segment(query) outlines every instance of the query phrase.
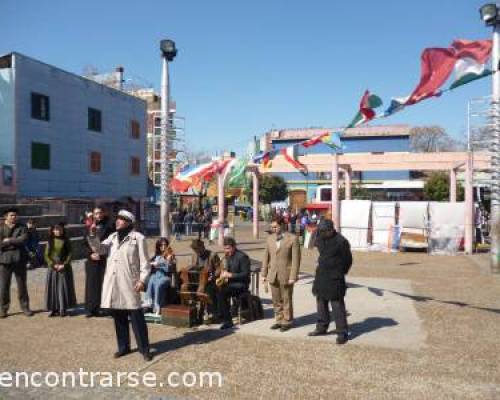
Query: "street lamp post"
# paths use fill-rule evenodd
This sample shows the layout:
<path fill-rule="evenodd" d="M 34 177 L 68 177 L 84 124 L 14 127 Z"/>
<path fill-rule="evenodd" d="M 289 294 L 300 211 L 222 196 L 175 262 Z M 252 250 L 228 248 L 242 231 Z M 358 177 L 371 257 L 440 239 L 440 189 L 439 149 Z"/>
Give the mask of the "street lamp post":
<path fill-rule="evenodd" d="M 491 217 L 490 221 L 491 243 L 491 273 L 500 273 L 499 250 L 500 222 L 500 119 L 500 112 L 499 108 L 500 94 L 500 76 L 498 71 L 500 58 L 500 22 L 499 7 L 494 3 L 490 3 L 480 7 L 480 14 L 481 18 L 486 25 L 493 27 L 492 66 L 492 109 L 493 121 L 491 140 L 489 147 L 491 156 Z"/>
<path fill-rule="evenodd" d="M 169 161 L 170 154 L 169 121 L 169 102 L 170 104 L 168 62 L 172 61 L 177 54 L 177 50 L 175 46 L 175 42 L 169 39 L 160 41 L 160 47 L 162 54 L 162 72 L 161 95 L 161 178 L 160 223 L 161 237 L 168 237 L 170 232 L 169 225 L 170 202 Z"/>

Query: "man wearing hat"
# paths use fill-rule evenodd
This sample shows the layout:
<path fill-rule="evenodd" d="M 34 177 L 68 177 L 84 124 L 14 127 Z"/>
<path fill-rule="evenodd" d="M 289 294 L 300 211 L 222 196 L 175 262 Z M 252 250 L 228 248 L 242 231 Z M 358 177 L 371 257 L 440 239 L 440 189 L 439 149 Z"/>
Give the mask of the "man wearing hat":
<path fill-rule="evenodd" d="M 5 210 L 3 214 L 4 222 L 0 227 L 0 318 L 7 318 L 10 301 L 10 287 L 13 273 L 15 275 L 17 283 L 20 306 L 23 312 L 27 316 L 34 315 L 29 306 L 29 299 L 27 285 L 27 261 L 28 257 L 25 246 L 28 236 L 27 227 L 17 222 L 18 209 L 10 208 Z"/>
<path fill-rule="evenodd" d="M 349 242 L 339 233 L 335 229 L 332 221 L 325 219 L 319 223 L 315 244 L 319 252 L 318 265 L 316 271 L 312 290 L 317 299 L 317 306 L 318 318 L 315 331 L 309 333 L 309 336 L 317 336 L 326 334 L 331 320 L 330 318 L 329 303 L 331 303 L 333 313 L 336 327 L 335 331 L 338 335 L 336 340 L 337 344 L 343 344 L 347 342 L 348 338 L 348 329 L 345 304 L 344 299 L 346 292 L 346 287 L 345 276 L 348 272 L 352 264 L 352 256 Z"/>
<path fill-rule="evenodd" d="M 148 331 L 141 305 L 141 297 L 140 292 L 144 291 L 146 281 L 150 273 L 150 267 L 145 237 L 140 233 L 134 230 L 135 216 L 127 210 L 120 210 L 116 219 L 116 232 L 111 234 L 108 238 L 101 242 L 97 235 L 95 225 L 91 227 L 88 241 L 95 253 L 103 256 L 107 255 L 107 261 L 102 293 L 101 308 L 109 309 L 114 320 L 118 346 L 118 350 L 114 355 L 115 359 L 130 353 L 130 337 L 128 320 L 130 319 L 139 351 L 147 362 L 152 359 L 149 344 Z"/>

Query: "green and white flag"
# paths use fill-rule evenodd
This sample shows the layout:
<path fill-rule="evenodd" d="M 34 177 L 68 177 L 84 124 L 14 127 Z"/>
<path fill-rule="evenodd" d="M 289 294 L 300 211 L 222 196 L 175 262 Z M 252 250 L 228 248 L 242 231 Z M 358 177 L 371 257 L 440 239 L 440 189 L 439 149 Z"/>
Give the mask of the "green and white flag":
<path fill-rule="evenodd" d="M 460 58 L 455 64 L 454 71 L 455 69 L 455 80 L 452 84 L 449 89 L 451 90 L 468 83 L 481 78 L 491 75 L 492 71 L 490 69 L 486 68 L 485 64 L 481 64 L 481 63 L 472 58 L 467 57 L 465 58 Z"/>

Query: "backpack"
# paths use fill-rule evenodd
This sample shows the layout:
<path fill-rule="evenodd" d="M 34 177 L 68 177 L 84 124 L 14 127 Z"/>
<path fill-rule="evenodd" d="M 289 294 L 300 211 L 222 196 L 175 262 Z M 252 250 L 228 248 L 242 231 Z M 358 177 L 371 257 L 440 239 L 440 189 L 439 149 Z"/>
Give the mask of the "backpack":
<path fill-rule="evenodd" d="M 252 294 L 249 298 L 249 302 L 248 306 L 249 310 L 249 319 L 252 321 L 263 319 L 264 315 L 263 307 L 261 301 L 260 297 L 253 295 Z"/>

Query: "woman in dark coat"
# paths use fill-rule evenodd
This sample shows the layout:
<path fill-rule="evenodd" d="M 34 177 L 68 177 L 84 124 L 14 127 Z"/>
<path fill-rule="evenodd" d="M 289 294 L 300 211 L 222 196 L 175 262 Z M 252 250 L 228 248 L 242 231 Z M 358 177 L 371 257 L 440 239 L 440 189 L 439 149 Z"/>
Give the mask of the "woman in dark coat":
<path fill-rule="evenodd" d="M 68 309 L 76 306 L 76 299 L 71 261 L 72 255 L 71 244 L 65 233 L 64 225 L 60 223 L 51 227 L 48 243 L 45 252 L 45 260 L 48 268 L 47 275 L 45 296 L 46 308 L 49 312 L 49 318 L 58 315 L 65 317 Z"/>
<path fill-rule="evenodd" d="M 344 299 L 346 292 L 346 287 L 345 276 L 348 272 L 352 264 L 352 256 L 349 243 L 340 233 L 336 232 L 332 221 L 324 219 L 319 223 L 315 244 L 319 252 L 318 264 L 312 290 L 317 299 L 317 303 L 318 319 L 315 331 L 308 334 L 311 336 L 326 335 L 330 322 L 330 316 L 329 303 L 331 303 L 336 326 L 337 340 L 337 344 L 344 344 L 348 338 L 348 329 Z"/>
<path fill-rule="evenodd" d="M 103 283 L 106 265 L 106 256 L 94 254 L 95 253 L 88 244 L 88 240 L 86 240 L 88 251 L 88 255 L 85 267 L 85 308 L 87 312 L 86 318 L 94 317 L 102 315 L 100 308 L 102 287 Z M 114 232 L 114 229 L 108 218 L 104 215 L 104 211 L 100 208 L 95 208 L 93 212 L 93 223 L 89 228 L 95 225 L 96 231 L 96 235 L 102 243 L 110 234 Z"/>

